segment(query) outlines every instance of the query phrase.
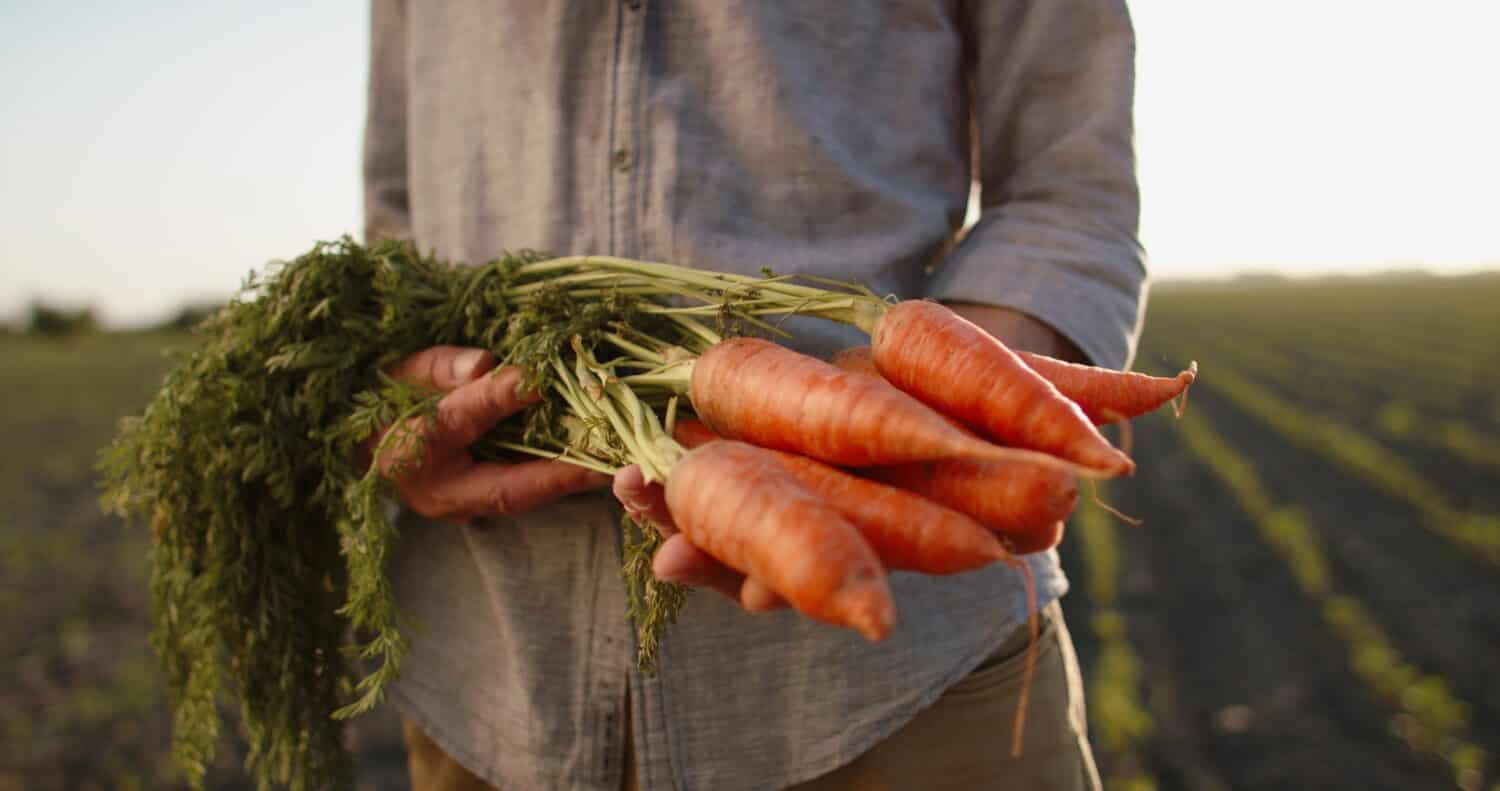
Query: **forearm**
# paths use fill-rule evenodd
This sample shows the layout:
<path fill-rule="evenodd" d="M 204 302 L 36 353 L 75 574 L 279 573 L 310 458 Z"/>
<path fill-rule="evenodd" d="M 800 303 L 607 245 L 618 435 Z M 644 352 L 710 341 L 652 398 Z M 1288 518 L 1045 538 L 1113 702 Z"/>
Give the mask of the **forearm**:
<path fill-rule="evenodd" d="M 1038 319 L 1021 311 L 1005 307 L 965 302 L 946 302 L 954 311 L 1002 341 L 1013 350 L 1034 352 L 1070 362 L 1087 362 L 1085 355 L 1070 341 L 1052 327 Z"/>

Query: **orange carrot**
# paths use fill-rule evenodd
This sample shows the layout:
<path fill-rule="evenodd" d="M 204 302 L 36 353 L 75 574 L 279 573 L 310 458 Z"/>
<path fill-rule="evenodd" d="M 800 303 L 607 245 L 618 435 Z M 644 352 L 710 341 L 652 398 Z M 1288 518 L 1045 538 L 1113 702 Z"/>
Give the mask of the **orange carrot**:
<path fill-rule="evenodd" d="M 861 474 L 916 493 L 934 502 L 968 515 L 989 529 L 999 534 L 1013 553 L 1023 554 L 1049 548 L 1055 541 L 1053 525 L 1071 513 L 1078 499 L 1076 478 L 1064 470 L 1021 462 L 953 459 L 864 469 Z"/>
<path fill-rule="evenodd" d="M 1123 372 L 1110 369 L 1078 364 L 1026 352 L 1016 352 L 1024 363 L 1050 382 L 1066 397 L 1078 405 L 1093 422 L 1100 425 L 1131 418 L 1153 411 L 1183 394 L 1196 378 L 1196 363 L 1173 377 L 1156 377 L 1134 372 Z"/>
<path fill-rule="evenodd" d="M 1042 463 L 1062 463 L 1034 452 L 994 445 L 953 426 L 934 410 L 878 378 L 840 370 L 830 364 L 757 338 L 733 338 L 714 345 L 692 364 L 690 392 L 695 413 L 717 434 L 763 447 L 795 452 L 841 466 L 872 466 L 955 457 L 1029 459 Z"/>
<path fill-rule="evenodd" d="M 664 493 L 675 524 L 694 545 L 736 570 L 762 582 L 810 618 L 854 628 L 872 642 L 883 638 L 894 625 L 895 609 L 884 570 L 877 556 L 855 527 L 794 479 L 775 459 L 761 449 L 739 442 L 718 440 L 689 452 L 674 465 Z"/>
<path fill-rule="evenodd" d="M 1128 474 L 1134 470 L 1133 462 L 1104 438 L 1077 405 L 1067 399 L 997 339 L 944 306 L 931 301 L 915 300 L 898 303 L 881 318 L 872 335 L 873 358 L 880 373 L 892 384 L 942 412 L 978 428 L 1003 444 L 1039 450 L 1108 475 Z"/>
<path fill-rule="evenodd" d="M 1195 380 L 1197 371 L 1196 362 L 1174 377 L 1155 377 L 1133 372 L 1122 372 L 1111 369 L 1073 363 L 1033 353 L 1016 350 L 1016 354 L 1029 367 L 1054 385 L 1062 395 L 1077 404 L 1096 425 L 1129 419 L 1154 410 L 1182 395 Z M 869 346 L 846 348 L 835 354 L 831 362 L 842 369 L 873 375 L 879 375 Z"/>
<path fill-rule="evenodd" d="M 860 474 L 914 492 L 925 498 L 966 514 L 1000 534 L 1007 548 L 1017 555 L 1041 551 L 1056 545 L 1061 535 L 1062 520 L 1074 509 L 1078 494 L 1075 477 L 1058 468 L 1021 462 L 963 459 L 962 458 L 865 469 Z M 878 375 L 869 347 L 854 347 L 837 352 L 830 362 L 846 370 Z"/>
<path fill-rule="evenodd" d="M 858 528 L 887 568 L 914 571 L 933 575 L 950 574 L 979 568 L 1009 557 L 999 540 L 971 517 L 907 490 L 861 478 L 809 458 L 781 451 L 768 451 L 808 490 L 817 495 Z M 678 421 L 675 437 L 691 449 L 719 439 L 706 425 L 691 419 Z"/>

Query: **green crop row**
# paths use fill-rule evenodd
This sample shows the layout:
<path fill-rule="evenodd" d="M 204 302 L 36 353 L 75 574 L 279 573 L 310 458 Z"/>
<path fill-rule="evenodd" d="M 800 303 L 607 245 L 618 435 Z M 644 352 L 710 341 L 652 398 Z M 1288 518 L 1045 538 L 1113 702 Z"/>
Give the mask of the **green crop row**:
<path fill-rule="evenodd" d="M 1500 440 L 1463 420 L 1441 417 L 1422 407 L 1457 408 L 1463 394 L 1456 388 L 1413 387 L 1406 377 L 1382 387 L 1382 378 L 1388 382 L 1390 371 L 1366 376 L 1350 368 L 1309 366 L 1264 344 L 1222 336 L 1195 339 L 1195 356 L 1213 361 L 1209 376 L 1225 368 L 1249 372 L 1255 381 L 1265 381 L 1303 401 L 1315 402 L 1342 415 L 1362 416 L 1373 412 L 1372 428 L 1385 436 L 1431 447 L 1472 464 L 1500 469 Z M 1381 394 L 1401 393 L 1399 398 L 1384 400 L 1378 408 L 1360 402 L 1359 385 L 1369 397 L 1386 398 Z M 1186 355 L 1182 346 L 1169 341 L 1163 349 L 1179 360 Z"/>
<path fill-rule="evenodd" d="M 1356 339 L 1357 346 L 1347 346 L 1321 334 L 1264 336 L 1254 328 L 1227 333 L 1202 332 L 1210 324 L 1162 322 L 1155 324 L 1146 341 L 1147 347 L 1181 358 L 1196 357 L 1207 370 L 1214 370 L 1226 364 L 1263 374 L 1302 393 L 1310 393 L 1340 409 L 1364 411 L 1395 396 L 1452 414 L 1460 410 L 1468 397 L 1493 390 L 1495 385 L 1476 373 L 1475 367 L 1436 366 L 1424 369 L 1396 361 L 1370 339 Z"/>
<path fill-rule="evenodd" d="M 1207 387 L 1256 419 L 1266 424 L 1290 442 L 1318 454 L 1336 466 L 1360 478 L 1418 510 L 1423 525 L 1487 564 L 1500 565 L 1500 517 L 1491 514 L 1467 512 L 1457 507 L 1445 490 L 1425 477 L 1399 454 L 1329 416 L 1312 413 L 1282 398 L 1229 369 L 1222 369 L 1200 378 L 1197 387 Z"/>
<path fill-rule="evenodd" d="M 1147 347 L 1188 336 L 1197 343 L 1228 338 L 1272 349 L 1306 362 L 1321 374 L 1354 375 L 1364 384 L 1384 391 L 1395 390 L 1410 400 L 1430 399 L 1452 408 L 1463 403 L 1464 397 L 1500 389 L 1500 322 L 1493 321 L 1493 302 L 1500 297 L 1500 278 L 1490 277 L 1421 282 L 1379 282 L 1360 284 L 1289 284 L 1234 288 L 1168 288 L 1153 296 Z"/>
<path fill-rule="evenodd" d="M 1495 300 L 1500 297 L 1500 277 L 1493 275 L 1477 277 L 1237 284 L 1224 287 L 1189 287 L 1163 288 L 1153 295 L 1152 321 L 1186 318 L 1198 328 L 1218 326 L 1240 333 L 1275 336 L 1300 349 L 1309 343 L 1320 346 L 1329 340 L 1362 351 L 1387 350 L 1405 354 L 1412 364 L 1462 368 L 1473 363 L 1475 371 L 1492 371 L 1500 351 L 1500 323 L 1493 322 Z"/>
<path fill-rule="evenodd" d="M 1206 337 L 1190 336 L 1185 331 L 1176 337 L 1166 335 L 1166 341 L 1153 348 L 1168 355 L 1176 362 L 1196 357 L 1205 375 L 1212 375 L 1225 368 L 1254 372 L 1256 376 L 1299 394 L 1314 394 L 1320 401 L 1347 412 L 1366 410 L 1360 389 L 1349 384 L 1360 384 L 1361 375 L 1351 370 L 1311 364 L 1306 360 L 1284 353 L 1275 345 L 1238 336 L 1213 335 Z M 1162 336 L 1153 335 L 1153 341 Z"/>
<path fill-rule="evenodd" d="M 1115 769 L 1106 780 L 1107 787 L 1137 791 L 1155 791 L 1157 783 L 1144 762 L 1144 752 L 1154 730 L 1151 714 L 1141 700 L 1141 662 L 1130 643 L 1124 617 L 1118 607 L 1117 586 L 1120 564 L 1120 550 L 1110 518 L 1099 506 L 1088 505 L 1078 511 L 1074 527 L 1080 540 L 1085 567 L 1086 586 L 1092 612 L 1090 624 L 1099 648 L 1089 679 L 1089 712 L 1099 747 L 1110 758 L 1109 765 Z"/>
<path fill-rule="evenodd" d="M 1476 430 L 1464 421 L 1435 418 L 1421 414 L 1415 406 L 1405 401 L 1391 401 L 1381 408 L 1375 416 L 1375 423 L 1383 433 L 1391 436 L 1432 445 L 1470 463 L 1500 469 L 1500 439 Z"/>
<path fill-rule="evenodd" d="M 1358 598 L 1337 592 L 1322 541 L 1304 512 L 1277 503 L 1253 466 L 1200 415 L 1188 414 L 1178 423 L 1178 430 L 1191 453 L 1222 483 L 1267 543 L 1288 568 L 1301 591 L 1316 608 L 1329 631 L 1344 644 L 1351 670 L 1375 695 L 1396 711 L 1391 722 L 1393 732 L 1415 751 L 1439 757 L 1446 762 L 1459 789 L 1478 791 L 1489 757 L 1485 749 L 1467 739 L 1471 706 L 1456 698 L 1443 678 L 1425 673 L 1403 658 L 1373 614 Z"/>

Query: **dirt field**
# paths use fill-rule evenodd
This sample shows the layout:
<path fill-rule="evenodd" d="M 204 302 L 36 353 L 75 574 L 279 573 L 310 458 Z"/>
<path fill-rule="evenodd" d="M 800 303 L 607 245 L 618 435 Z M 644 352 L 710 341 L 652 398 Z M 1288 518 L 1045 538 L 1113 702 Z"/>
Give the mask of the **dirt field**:
<path fill-rule="evenodd" d="M 178 787 L 169 758 L 170 716 L 156 662 L 148 644 L 149 618 L 146 591 L 146 533 L 100 513 L 93 465 L 98 449 L 112 436 L 117 419 L 144 404 L 167 366 L 162 349 L 185 343 L 187 335 L 106 335 L 51 339 L 0 336 L 0 437 L 0 550 L 0 789 L 153 789 Z M 361 787 L 374 790 L 406 787 L 398 725 L 386 715 L 361 724 L 354 735 L 361 752 Z M 239 767 L 244 752 L 231 746 L 207 779 L 209 789 L 250 789 Z"/>
<path fill-rule="evenodd" d="M 1141 529 L 1106 523 L 1081 526 L 1110 531 L 1117 540 L 1121 615 L 1143 671 L 1134 691 L 1156 726 L 1132 747 L 1159 788 L 1496 788 L 1500 735 L 1500 682 L 1493 671 L 1500 652 L 1499 466 L 1486 457 L 1500 442 L 1495 409 L 1500 325 L 1489 306 L 1500 293 L 1500 277 L 1485 276 L 1162 289 L 1154 297 L 1138 364 L 1167 371 L 1196 357 L 1203 369 L 1184 421 L 1158 415 L 1136 424 L 1136 454 L 1144 473 L 1110 489 L 1116 505 L 1147 520 Z M 1076 522 L 1065 546 L 1065 561 L 1076 583 L 1089 573 L 1090 557 Z M 1080 639 L 1083 662 L 1099 674 L 1100 641 Z M 1105 773 L 1121 778 L 1119 757 L 1103 748 Z"/>
<path fill-rule="evenodd" d="M 1136 529 L 1088 511 L 1070 527 L 1063 558 L 1075 587 L 1065 601 L 1090 689 L 1091 729 L 1109 789 L 1500 789 L 1500 399 L 1500 276 L 1160 288 L 1154 295 L 1140 365 L 1165 371 L 1196 357 L 1203 369 L 1184 421 L 1158 415 L 1136 424 L 1133 449 L 1143 472 L 1104 491 L 1111 503 L 1147 521 Z M 170 724 L 155 660 L 147 643 L 145 535 L 98 512 L 92 462 L 119 417 L 143 404 L 166 365 L 160 350 L 186 342 L 181 335 L 107 335 L 53 339 L 0 336 L 0 576 L 0 789 L 176 788 L 167 749 Z M 361 723 L 353 736 L 364 789 L 405 787 L 399 733 L 387 714 Z M 228 749 L 208 780 L 211 788 L 245 788 L 238 749 Z"/>

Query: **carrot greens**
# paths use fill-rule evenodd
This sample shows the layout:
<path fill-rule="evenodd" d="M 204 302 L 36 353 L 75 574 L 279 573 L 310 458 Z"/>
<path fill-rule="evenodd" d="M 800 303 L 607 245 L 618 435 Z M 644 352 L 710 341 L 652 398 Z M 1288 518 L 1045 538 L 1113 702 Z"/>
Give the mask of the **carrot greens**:
<path fill-rule="evenodd" d="M 659 417 L 671 394 L 622 384 L 621 376 L 659 368 L 720 336 L 769 326 L 764 317 L 797 312 L 850 321 L 879 314 L 884 303 L 860 288 L 804 285 L 787 278 L 757 278 L 599 256 L 552 259 L 527 251 L 472 268 L 448 264 L 398 241 L 367 248 L 343 238 L 250 277 L 231 304 L 199 326 L 200 348 L 179 360 L 143 413 L 128 419 L 101 459 L 106 507 L 152 528 L 151 587 L 155 625 L 153 636 L 174 699 L 175 754 L 191 781 L 199 785 L 220 734 L 220 696 L 231 695 L 251 745 L 250 764 L 262 789 L 348 787 L 352 769 L 341 743 L 341 721 L 376 706 L 407 653 L 406 627 L 385 572 L 398 535 L 389 511 L 394 486 L 357 462 L 360 443 L 383 427 L 434 413 L 438 397 L 385 377 L 381 368 L 418 350 L 442 344 L 484 347 L 506 364 L 521 365 L 544 398 L 471 448 L 480 457 L 547 456 L 606 472 L 637 462 L 658 481 L 680 451 Z M 680 607 L 684 592 L 649 575 L 656 531 L 626 525 L 624 571 L 643 664 L 652 662 L 659 634 Z"/>

